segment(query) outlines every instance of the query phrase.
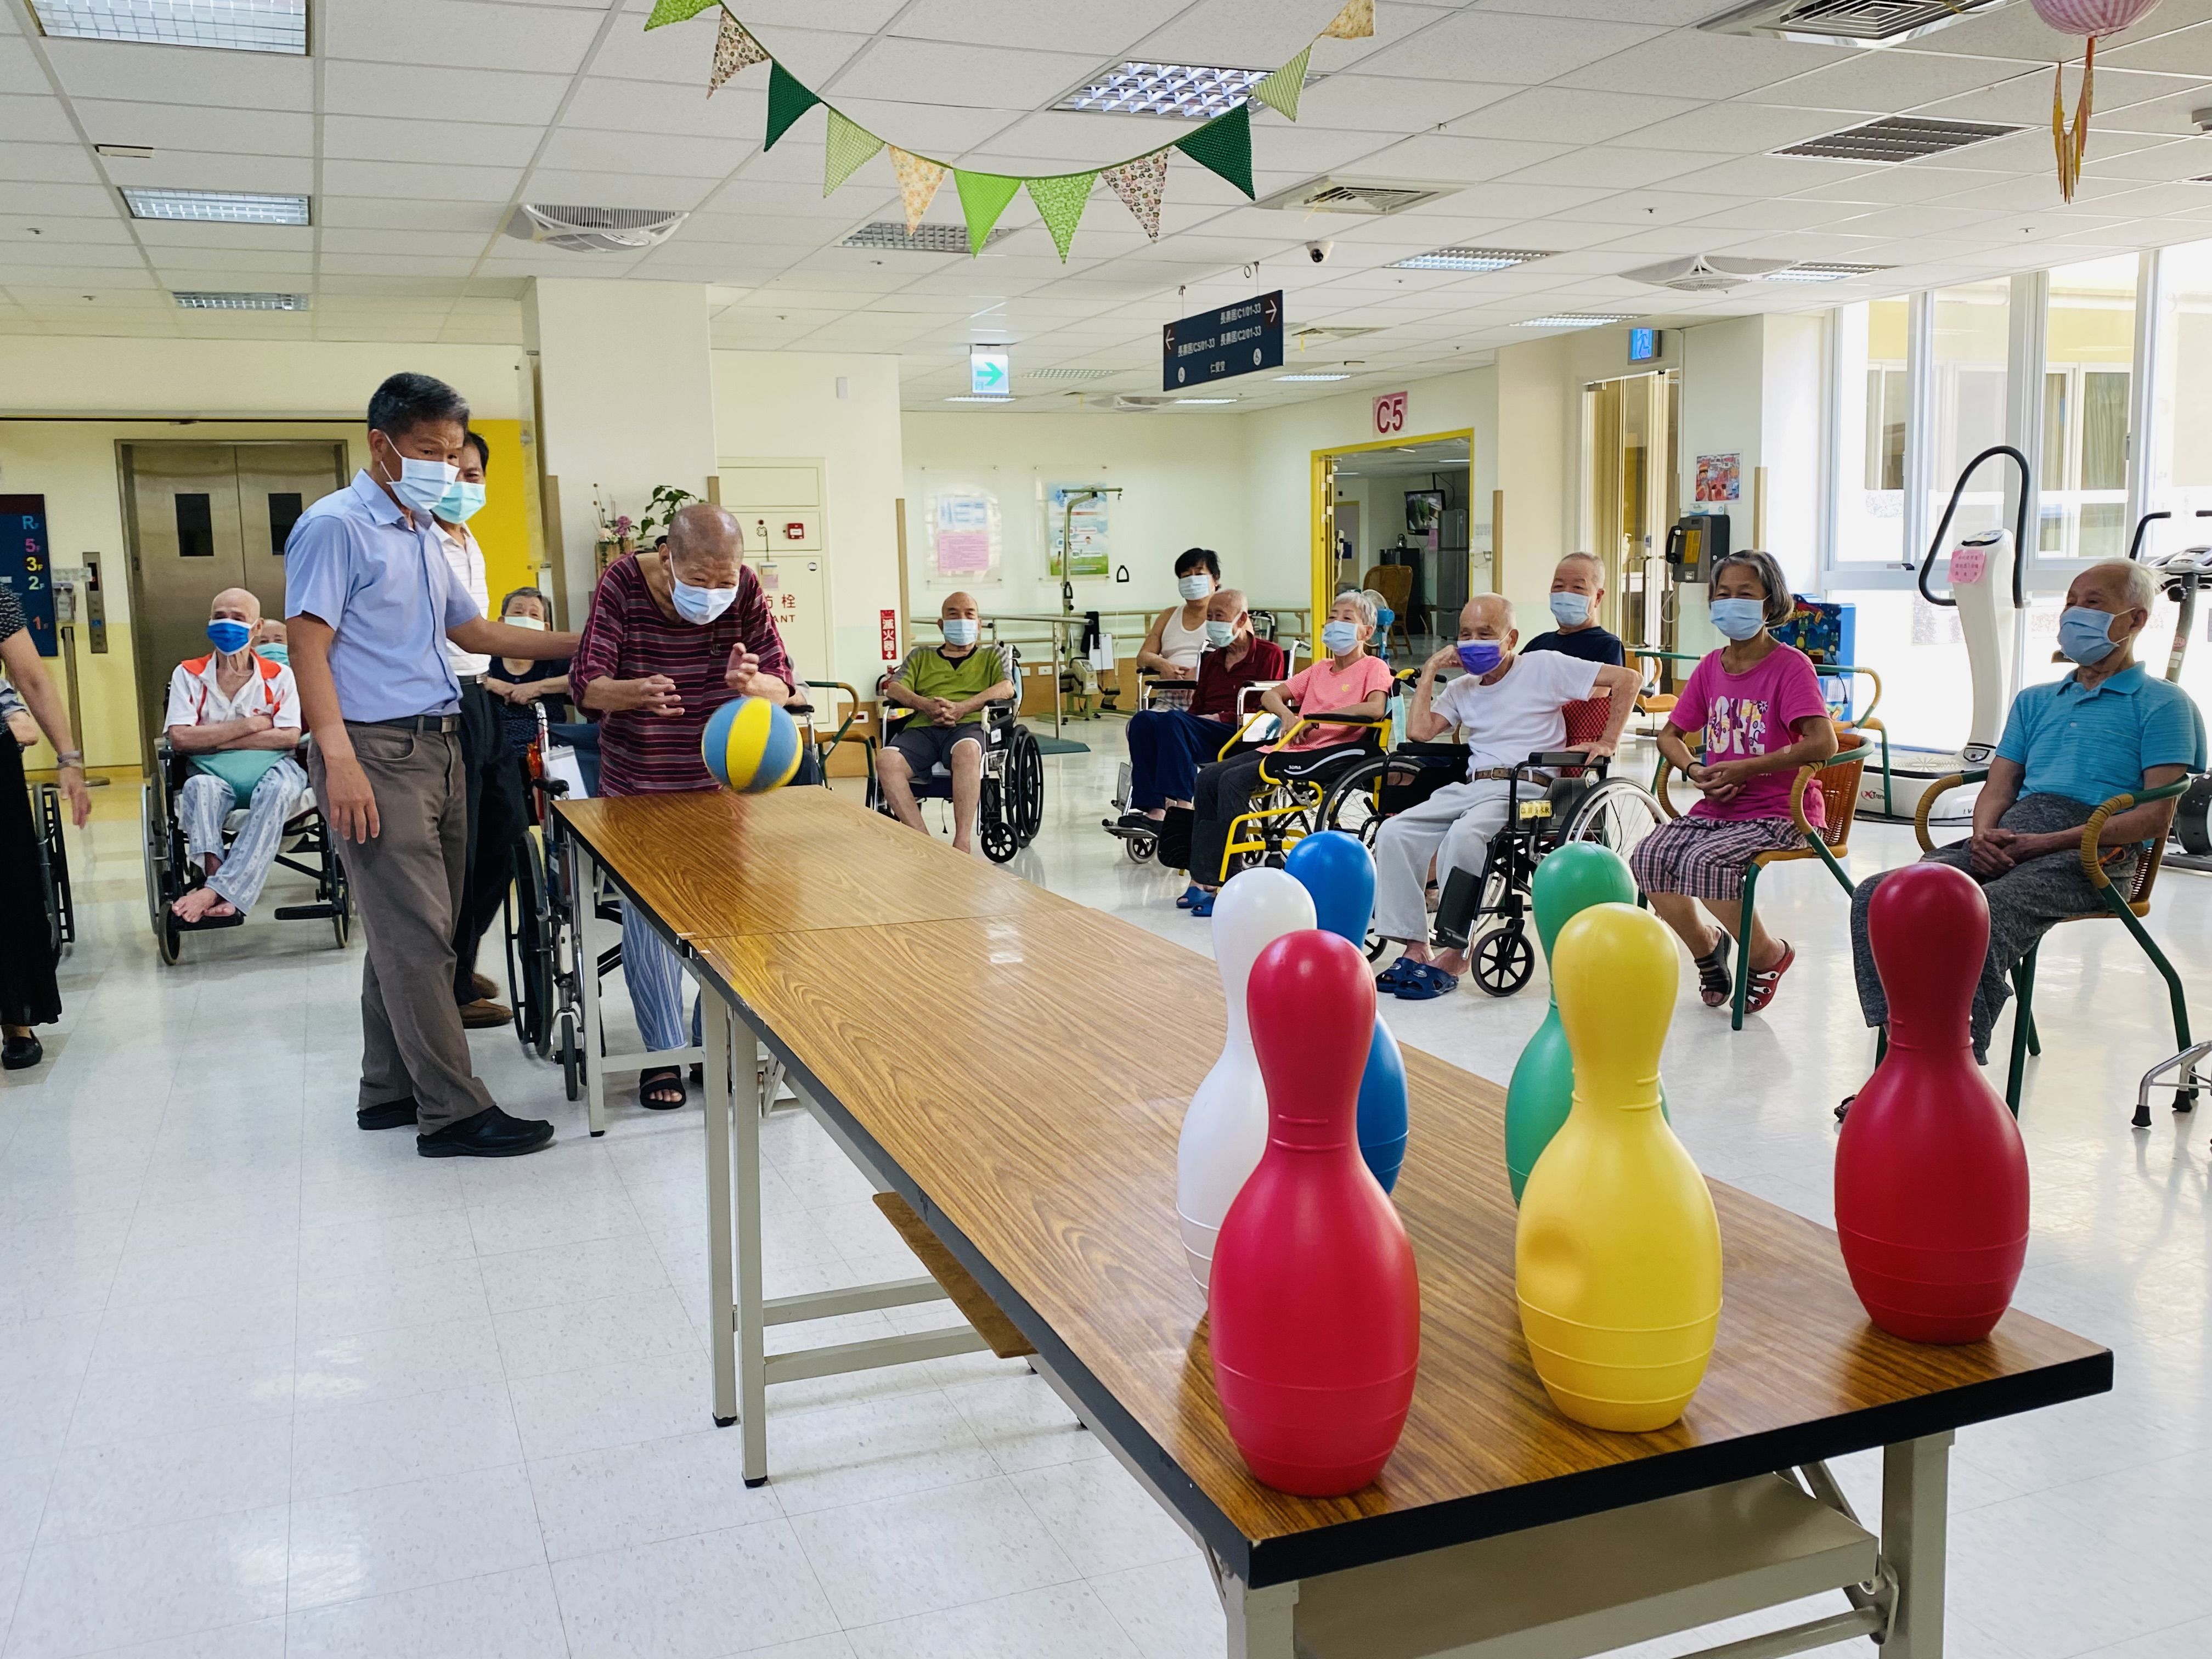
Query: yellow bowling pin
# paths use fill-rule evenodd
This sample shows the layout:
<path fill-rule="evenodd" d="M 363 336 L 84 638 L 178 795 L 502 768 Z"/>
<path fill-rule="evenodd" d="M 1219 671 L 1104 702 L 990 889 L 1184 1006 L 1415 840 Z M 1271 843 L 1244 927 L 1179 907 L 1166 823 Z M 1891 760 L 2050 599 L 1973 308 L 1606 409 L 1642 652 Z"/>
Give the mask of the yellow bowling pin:
<path fill-rule="evenodd" d="M 1516 1288 L 1524 1334 L 1534 1367 L 1557 1408 L 1571 1419 L 1601 1429 L 1638 1432 L 1662 1428 L 1679 1418 L 1702 1380 L 1715 1339 L 1722 1295 L 1722 1257 L 1717 1214 L 1705 1180 L 1660 1111 L 1659 1059 L 1674 1004 L 1679 971 L 1675 941 L 1657 918 L 1629 904 L 1606 902 L 1585 908 L 1561 929 L 1553 955 L 1553 980 L 1576 1078 L 1570 1115 L 1530 1171 L 1522 1200 L 1516 1234 Z"/>

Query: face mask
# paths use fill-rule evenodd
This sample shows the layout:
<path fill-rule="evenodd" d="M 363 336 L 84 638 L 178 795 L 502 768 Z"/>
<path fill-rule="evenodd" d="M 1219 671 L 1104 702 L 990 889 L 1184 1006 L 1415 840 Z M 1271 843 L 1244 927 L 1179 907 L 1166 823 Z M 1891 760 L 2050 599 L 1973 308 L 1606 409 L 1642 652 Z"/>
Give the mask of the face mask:
<path fill-rule="evenodd" d="M 1756 636 L 1765 626 L 1765 600 L 1744 598 L 1728 598 L 1711 600 L 1708 611 L 1715 629 L 1730 641 L 1740 642 Z"/>
<path fill-rule="evenodd" d="M 283 643 L 268 643 L 257 647 L 257 653 L 266 659 L 289 667 L 289 656 L 288 647 Z"/>
<path fill-rule="evenodd" d="M 472 483 L 456 480 L 447 489 L 434 510 L 437 515 L 449 523 L 465 523 L 486 504 L 486 487 L 480 483 Z"/>
<path fill-rule="evenodd" d="M 2058 645 L 2063 653 L 2079 665 L 2094 665 L 2118 647 L 2110 636 L 2110 625 L 2116 619 L 2112 614 L 2084 606 L 2069 606 L 2063 612 L 2058 627 Z"/>
<path fill-rule="evenodd" d="M 1232 643 L 1236 636 L 1236 629 L 1232 623 L 1209 619 L 1204 626 L 1209 645 L 1215 648 L 1225 648 Z"/>
<path fill-rule="evenodd" d="M 1195 602 L 1209 597 L 1214 588 L 1210 576 L 1201 573 L 1194 573 L 1179 577 L 1177 584 L 1178 592 L 1184 601 Z"/>
<path fill-rule="evenodd" d="M 1559 627 L 1570 629 L 1581 626 L 1589 619 L 1590 602 L 1587 596 L 1570 592 L 1559 592 L 1549 595 L 1549 608 Z"/>
<path fill-rule="evenodd" d="M 532 631 L 544 631 L 545 625 L 544 622 L 537 617 L 519 615 L 507 617 L 501 619 L 509 626 Z"/>
<path fill-rule="evenodd" d="M 979 636 L 981 624 L 977 619 L 952 617 L 945 619 L 941 623 L 942 635 L 946 643 L 957 649 L 975 645 Z"/>
<path fill-rule="evenodd" d="M 1462 641 L 1456 645 L 1456 653 L 1462 667 L 1474 675 L 1485 675 L 1497 667 L 1503 656 L 1503 647 L 1499 642 L 1493 641 Z"/>
<path fill-rule="evenodd" d="M 672 577 L 672 602 L 680 616 L 692 623 L 703 626 L 717 619 L 735 599 L 738 590 L 734 587 L 725 589 L 703 588 L 687 584 Z"/>
<path fill-rule="evenodd" d="M 457 468 L 448 464 L 402 457 L 399 475 L 390 481 L 393 493 L 404 505 L 415 511 L 436 512 L 457 476 Z"/>
<path fill-rule="evenodd" d="M 1325 624 L 1322 631 L 1322 644 L 1332 655 L 1344 654 L 1355 648 L 1358 642 L 1358 625 L 1345 620 L 1331 620 Z"/>
<path fill-rule="evenodd" d="M 228 619 L 217 619 L 208 624 L 207 635 L 221 652 L 227 654 L 237 653 L 246 647 L 252 638 L 252 628 L 246 623 Z"/>

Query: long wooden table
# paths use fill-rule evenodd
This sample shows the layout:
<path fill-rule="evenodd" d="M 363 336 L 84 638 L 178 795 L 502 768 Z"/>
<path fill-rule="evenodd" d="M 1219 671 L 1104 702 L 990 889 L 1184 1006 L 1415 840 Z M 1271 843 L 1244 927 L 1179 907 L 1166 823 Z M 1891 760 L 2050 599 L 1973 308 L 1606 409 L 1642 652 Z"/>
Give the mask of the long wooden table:
<path fill-rule="evenodd" d="M 1553 1412 L 1525 1356 L 1512 1291 L 1513 1207 L 1503 1169 L 1502 1091 L 1487 1081 L 1408 1049 L 1413 1139 L 1395 1200 L 1414 1244 L 1423 1288 L 1423 1367 L 1403 1440 L 1376 1485 L 1341 1500 L 1294 1499 L 1252 1481 L 1225 1432 L 1210 1381 L 1202 1297 L 1184 1273 L 1172 1201 L 1182 1110 L 1223 1040 L 1218 981 L 1211 963 L 1113 919 L 1038 893 L 917 836 L 876 866 L 877 892 L 815 926 L 776 925 L 834 913 L 812 883 L 817 847 L 876 844 L 856 809 L 812 790 L 715 799 L 727 843 L 684 842 L 683 857 L 744 845 L 787 850 L 702 902 L 702 881 L 647 874 L 672 856 L 647 811 L 594 823 L 594 850 L 639 902 L 662 902 L 709 998 L 708 1176 L 716 1247 L 757 1284 L 760 1098 L 732 1114 L 726 1079 L 732 1018 L 766 1045 L 801 1100 L 878 1185 L 898 1192 L 1039 1350 L 1038 1370 L 1210 1553 L 1223 1587 L 1232 1656 L 1586 1653 L 1838 1588 L 1848 1609 L 1721 1652 L 1747 1659 L 1879 1632 L 1889 1659 L 1940 1654 L 1948 1446 L 1956 1427 L 2109 1389 L 2112 1357 L 2094 1345 L 2016 1312 L 1984 1344 L 1940 1349 L 1893 1340 L 1865 1321 L 1827 1230 L 1716 1182 L 1726 1264 L 1724 1312 L 1710 1374 L 1681 1422 L 1654 1435 L 1614 1435 L 1580 1427 Z M 717 1287 L 716 1418 L 740 1417 L 749 1479 L 767 1474 L 765 1389 L 780 1373 L 759 1349 L 762 1320 Z M 1823 1460 L 1885 1448 L 1880 1538 L 1852 1517 Z M 889 1024 L 868 988 L 885 982 L 939 988 L 925 1018 Z"/>

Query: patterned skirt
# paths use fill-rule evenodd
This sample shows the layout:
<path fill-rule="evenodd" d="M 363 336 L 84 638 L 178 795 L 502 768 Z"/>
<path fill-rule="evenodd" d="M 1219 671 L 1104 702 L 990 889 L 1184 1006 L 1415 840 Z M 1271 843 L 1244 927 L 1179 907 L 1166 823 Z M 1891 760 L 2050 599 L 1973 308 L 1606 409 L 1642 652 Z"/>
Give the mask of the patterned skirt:
<path fill-rule="evenodd" d="M 1806 841 L 1790 819 L 1779 817 L 1724 820 L 1686 816 L 1664 823 L 1644 837 L 1632 851 L 1629 863 L 1643 891 L 1686 895 L 1698 899 L 1731 902 L 1740 899 L 1744 874 L 1754 857 L 1764 852 L 1802 849 Z"/>

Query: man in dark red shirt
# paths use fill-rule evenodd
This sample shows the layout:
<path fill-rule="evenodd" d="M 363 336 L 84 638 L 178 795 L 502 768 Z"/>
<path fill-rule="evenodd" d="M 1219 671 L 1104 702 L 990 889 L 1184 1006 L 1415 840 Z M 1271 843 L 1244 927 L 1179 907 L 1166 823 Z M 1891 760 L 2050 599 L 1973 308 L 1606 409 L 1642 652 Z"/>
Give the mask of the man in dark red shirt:
<path fill-rule="evenodd" d="M 1139 713 L 1131 719 L 1127 733 L 1131 770 L 1130 808 L 1109 829 L 1146 828 L 1164 818 L 1166 805 L 1188 806 L 1198 766 L 1214 758 L 1237 726 L 1240 696 L 1247 685 L 1285 678 L 1286 659 L 1279 646 L 1255 636 L 1244 593 L 1236 589 L 1222 589 L 1210 598 L 1206 624 L 1210 645 L 1200 659 L 1195 688 L 1188 709 L 1163 708 Z"/>
<path fill-rule="evenodd" d="M 625 556 L 609 564 L 570 666 L 571 690 L 578 703 L 601 716 L 601 792 L 618 795 L 714 788 L 700 750 L 703 727 L 714 709 L 736 696 L 757 696 L 780 704 L 788 700 L 793 672 L 759 580 L 742 562 L 741 532 L 735 519 L 719 507 L 695 502 L 675 514 L 665 547 Z M 655 1052 L 684 1048 L 680 969 L 676 956 L 628 906 L 623 929 L 624 975 L 641 1034 Z M 686 1100 L 680 1066 L 641 1071 L 639 1102 L 656 1110 L 680 1107 Z"/>

